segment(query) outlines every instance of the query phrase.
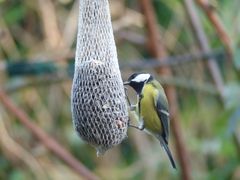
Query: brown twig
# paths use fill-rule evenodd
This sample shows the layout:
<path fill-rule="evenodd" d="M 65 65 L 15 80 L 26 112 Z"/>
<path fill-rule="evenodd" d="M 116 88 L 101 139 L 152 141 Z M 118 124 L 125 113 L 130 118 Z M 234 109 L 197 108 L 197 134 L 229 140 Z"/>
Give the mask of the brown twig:
<path fill-rule="evenodd" d="M 196 0 L 196 1 L 201 8 L 203 9 L 207 16 L 210 21 L 215 29 L 219 37 L 225 48 L 229 58 L 229 60 L 232 60 L 232 55 L 233 57 L 232 50 L 231 41 L 223 26 L 223 25 L 220 20 L 216 12 L 214 7 L 211 6 L 208 0 Z"/>
<path fill-rule="evenodd" d="M 64 161 L 81 176 L 87 179 L 95 180 L 99 178 L 90 171 L 82 164 L 77 160 L 64 148 L 54 139 L 45 132 L 35 124 L 33 122 L 28 115 L 14 104 L 8 96 L 3 90 L 0 90 L 0 100 L 9 111 L 16 116 L 21 123 L 32 132 L 32 134 L 38 138 L 47 148 Z"/>
<path fill-rule="evenodd" d="M 237 132 L 233 132 L 233 136 L 232 134 L 234 145 L 235 143 L 236 150 L 238 154 L 239 159 L 240 157 L 240 140 L 239 136 Z"/>
<path fill-rule="evenodd" d="M 20 57 L 20 53 L 17 46 L 15 40 L 14 42 L 14 37 L 12 35 L 10 30 L 7 25 L 3 19 L 2 17 L 0 20 L 0 28 L 1 26 L 0 33 L 0 46 L 2 51 L 9 57 L 16 58 Z"/>
<path fill-rule="evenodd" d="M 47 42 L 48 47 L 53 48 L 62 47 L 63 45 L 64 44 L 60 44 L 61 40 L 61 33 L 58 27 L 58 23 L 57 18 L 56 11 L 53 3 L 52 0 L 38 0 L 39 9 L 40 11 L 40 15 L 42 22 L 44 30 L 44 34 Z"/>
<path fill-rule="evenodd" d="M 37 180 L 47 179 L 47 174 L 44 170 L 43 168 L 37 160 L 28 152 L 17 142 L 10 136 L 8 132 L 2 117 L 0 116 L 0 129 L 1 135 L 0 140 L 0 144 L 3 148 L 3 152 L 5 152 L 4 154 L 9 157 L 10 160 L 14 161 L 17 159 L 22 160 L 20 161 L 24 162 L 27 166 L 32 172 Z"/>
<path fill-rule="evenodd" d="M 177 153 L 178 153 L 178 158 L 181 166 L 182 172 L 182 179 L 187 180 L 191 179 L 191 174 L 190 165 L 188 161 L 188 154 L 186 149 L 185 146 L 182 134 L 182 130 L 180 122 L 181 122 L 179 115 L 176 91 L 174 87 L 172 86 L 167 86 L 165 87 L 170 106 L 171 122 L 172 127 L 174 136 L 175 137 Z M 145 15 L 148 31 L 149 39 L 153 56 L 155 56 L 160 62 L 164 56 L 165 58 L 167 54 L 167 53 L 164 46 L 163 45 L 160 40 L 160 35 L 159 37 L 160 32 L 158 27 L 156 17 L 154 13 L 154 9 L 150 0 L 141 0 L 140 3 L 141 1 L 142 8 Z M 164 75 L 168 75 L 171 76 L 172 73 L 170 68 L 168 67 L 164 67 L 159 69 L 159 73 Z"/>
<path fill-rule="evenodd" d="M 184 4 L 186 9 L 187 14 L 194 32 L 200 48 L 204 53 L 209 53 L 211 50 L 207 37 L 204 31 L 203 27 L 199 18 L 196 10 L 194 4 L 193 0 L 184 0 Z M 222 102 L 224 102 L 224 84 L 220 71 L 216 62 L 216 61 L 210 59 L 207 61 L 207 65 L 208 67 L 214 82 L 219 92 Z"/>
<path fill-rule="evenodd" d="M 72 7 L 71 11 L 70 11 L 65 23 L 65 26 L 63 31 L 63 35 L 61 40 L 64 45 L 65 42 L 65 45 L 69 52 L 70 50 L 71 52 L 71 47 L 74 42 L 77 32 L 77 23 L 78 15 L 79 1 L 75 1 L 72 6 Z"/>

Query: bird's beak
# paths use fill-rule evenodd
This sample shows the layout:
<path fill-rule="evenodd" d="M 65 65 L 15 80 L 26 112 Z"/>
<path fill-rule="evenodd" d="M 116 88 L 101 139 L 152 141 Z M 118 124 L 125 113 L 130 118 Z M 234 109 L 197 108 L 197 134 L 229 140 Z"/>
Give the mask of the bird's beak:
<path fill-rule="evenodd" d="M 130 83 L 131 82 L 127 81 L 122 84 L 126 85 L 129 85 Z"/>

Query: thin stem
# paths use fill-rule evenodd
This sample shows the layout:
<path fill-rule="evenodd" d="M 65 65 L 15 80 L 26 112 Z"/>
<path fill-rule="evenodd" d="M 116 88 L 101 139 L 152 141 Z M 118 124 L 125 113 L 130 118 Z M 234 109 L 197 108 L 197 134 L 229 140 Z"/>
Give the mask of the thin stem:
<path fill-rule="evenodd" d="M 14 114 L 23 125 L 36 137 L 44 144 L 46 148 L 47 148 L 64 161 L 74 170 L 80 175 L 85 178 L 91 180 L 96 180 L 99 178 L 90 171 L 74 157 L 62 146 L 52 137 L 50 136 L 44 131 L 35 124 L 33 120 L 31 120 L 29 116 L 22 110 L 13 103 L 6 93 L 2 90 L 0 90 L 0 101 L 2 101 L 3 105 L 8 109 L 10 113 Z"/>
<path fill-rule="evenodd" d="M 182 172 L 182 179 L 186 180 L 190 180 L 191 178 L 191 170 L 190 165 L 188 159 L 188 155 L 185 144 L 183 138 L 183 133 L 182 128 L 180 123 L 181 121 L 179 115 L 177 97 L 175 88 L 172 86 L 165 86 L 166 94 L 168 98 L 170 107 L 170 113 L 172 117 L 171 121 L 171 125 L 173 130 L 173 134 L 175 138 L 176 144 L 176 148 L 178 155 L 178 157 Z M 152 4 L 151 1 L 147 0 L 141 0 L 140 3 L 141 1 L 142 8 L 145 15 L 148 31 L 148 36 L 151 46 L 151 51 L 154 57 L 160 62 L 163 58 L 167 56 L 167 52 L 165 48 L 161 42 L 160 35 L 160 31 L 158 27 L 154 9 Z M 171 69 L 168 67 L 162 67 L 164 68 L 159 68 L 158 71 L 161 75 L 167 75 L 171 76 L 172 74 Z"/>
<path fill-rule="evenodd" d="M 193 0 L 184 0 L 184 3 L 188 17 L 190 21 L 193 31 L 198 42 L 200 49 L 205 53 L 207 53 L 211 51 L 211 50 L 207 37 L 205 33 L 199 17 L 196 10 Z M 207 63 L 208 68 L 211 74 L 213 80 L 219 92 L 222 102 L 224 102 L 224 84 L 220 71 L 216 62 L 217 61 L 212 60 L 208 60 Z"/>
<path fill-rule="evenodd" d="M 219 38 L 223 44 L 227 52 L 230 61 L 231 60 L 232 60 L 233 53 L 232 50 L 231 40 L 227 33 L 226 32 L 222 23 L 219 18 L 219 17 L 216 12 L 215 8 L 211 7 L 211 6 L 208 1 L 204 0 L 196 0 L 196 1 L 201 8 L 202 8 L 209 20 L 211 22 L 217 33 Z"/>

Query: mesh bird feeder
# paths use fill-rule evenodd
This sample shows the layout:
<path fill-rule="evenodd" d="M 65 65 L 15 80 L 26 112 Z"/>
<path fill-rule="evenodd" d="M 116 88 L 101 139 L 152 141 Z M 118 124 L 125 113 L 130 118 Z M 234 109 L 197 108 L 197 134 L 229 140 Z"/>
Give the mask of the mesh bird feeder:
<path fill-rule="evenodd" d="M 103 153 L 110 148 L 121 143 L 123 139 L 127 136 L 128 113 L 123 84 L 119 68 L 115 43 L 113 33 L 108 0 L 80 0 L 77 44 L 75 62 L 75 69 L 72 87 L 71 103 L 74 128 L 82 139 L 96 148 L 98 155 Z"/>

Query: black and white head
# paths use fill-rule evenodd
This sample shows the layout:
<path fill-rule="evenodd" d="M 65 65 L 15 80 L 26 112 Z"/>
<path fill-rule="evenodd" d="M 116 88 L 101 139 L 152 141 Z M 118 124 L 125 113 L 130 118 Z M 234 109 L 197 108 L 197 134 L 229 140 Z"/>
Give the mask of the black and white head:
<path fill-rule="evenodd" d="M 124 85 L 128 85 L 132 87 L 137 93 L 137 94 L 141 94 L 143 88 L 145 84 L 151 82 L 153 80 L 153 76 L 151 74 L 147 73 L 135 73 L 131 75 L 125 83 L 124 81 Z"/>

